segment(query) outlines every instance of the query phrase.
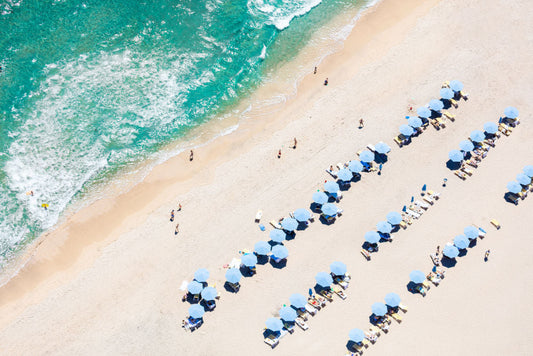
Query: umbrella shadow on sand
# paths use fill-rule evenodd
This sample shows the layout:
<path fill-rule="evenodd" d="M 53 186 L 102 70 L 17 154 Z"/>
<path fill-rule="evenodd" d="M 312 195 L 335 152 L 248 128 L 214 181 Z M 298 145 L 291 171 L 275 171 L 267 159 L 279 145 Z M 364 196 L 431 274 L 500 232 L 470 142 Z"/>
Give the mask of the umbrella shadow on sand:
<path fill-rule="evenodd" d="M 455 162 L 451 160 L 448 160 L 446 163 L 446 167 L 451 170 L 459 170 L 457 169 L 461 168 L 461 162 Z"/>
<path fill-rule="evenodd" d="M 443 257 L 441 260 L 441 263 L 443 266 L 447 268 L 451 268 L 455 266 L 457 262 L 456 258 L 451 258 L 444 256 Z"/>
<path fill-rule="evenodd" d="M 287 259 L 286 258 L 281 260 L 278 262 L 271 258 L 270 261 L 270 263 L 272 267 L 277 269 L 281 269 L 285 267 L 286 267 L 287 263 Z"/>

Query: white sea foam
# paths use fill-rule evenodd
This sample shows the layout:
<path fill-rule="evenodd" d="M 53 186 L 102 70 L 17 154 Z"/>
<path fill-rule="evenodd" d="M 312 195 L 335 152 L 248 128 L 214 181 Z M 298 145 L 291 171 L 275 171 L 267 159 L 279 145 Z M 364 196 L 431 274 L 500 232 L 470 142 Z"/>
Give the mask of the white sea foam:
<path fill-rule="evenodd" d="M 267 24 L 274 25 L 277 29 L 282 30 L 288 27 L 293 18 L 304 15 L 323 1 L 321 0 L 249 0 L 247 5 L 250 12 L 255 16 L 267 16 Z"/>

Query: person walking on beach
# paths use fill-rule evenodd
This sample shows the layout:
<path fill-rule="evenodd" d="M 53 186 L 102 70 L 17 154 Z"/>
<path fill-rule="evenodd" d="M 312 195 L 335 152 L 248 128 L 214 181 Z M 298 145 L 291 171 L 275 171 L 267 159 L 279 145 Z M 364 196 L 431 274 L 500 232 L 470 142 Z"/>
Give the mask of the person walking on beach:
<path fill-rule="evenodd" d="M 182 206 L 179 202 L 177 211 L 181 211 L 182 210 Z"/>
<path fill-rule="evenodd" d="M 315 65 L 314 70 L 314 74 L 318 73 L 317 72 L 317 68 Z"/>
<path fill-rule="evenodd" d="M 378 175 L 381 175 L 382 171 L 383 164 L 381 163 L 380 162 L 379 167 Z"/>
<path fill-rule="evenodd" d="M 190 150 L 190 156 L 189 160 L 192 161 L 193 161 L 193 150 Z"/>
<path fill-rule="evenodd" d="M 294 138 L 294 142 L 293 149 L 296 149 L 297 145 L 297 140 L 298 139 Z"/>
<path fill-rule="evenodd" d="M 279 160 L 281 157 L 281 153 L 282 155 L 281 149 L 279 149 L 277 157 Z"/>
<path fill-rule="evenodd" d="M 175 234 L 176 236 L 179 232 L 179 222 L 176 226 L 175 230 Z"/>
<path fill-rule="evenodd" d="M 175 218 L 174 213 L 174 209 L 171 210 L 171 214 L 170 221 L 173 222 L 174 220 L 174 216 Z"/>
<path fill-rule="evenodd" d="M 490 254 L 490 250 L 487 250 L 485 253 L 484 261 L 487 262 Z"/>
<path fill-rule="evenodd" d="M 359 129 L 362 129 L 364 126 L 364 121 L 362 117 L 359 121 Z"/>
<path fill-rule="evenodd" d="M 436 253 L 437 257 L 439 254 L 440 250 L 440 246 L 437 246 Z"/>
<path fill-rule="evenodd" d="M 328 78 L 326 78 L 324 82 L 324 85 L 327 86 L 328 84 Z"/>

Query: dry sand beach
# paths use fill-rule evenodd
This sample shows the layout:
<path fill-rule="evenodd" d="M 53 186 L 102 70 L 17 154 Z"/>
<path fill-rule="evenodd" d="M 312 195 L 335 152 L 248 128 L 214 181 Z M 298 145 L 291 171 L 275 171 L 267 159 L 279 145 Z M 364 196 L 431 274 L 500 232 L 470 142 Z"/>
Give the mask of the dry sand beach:
<path fill-rule="evenodd" d="M 344 355 L 349 331 L 354 328 L 368 329 L 371 306 L 390 292 L 398 293 L 409 308 L 401 324 L 392 321 L 391 331 L 363 352 L 370 355 L 429 353 L 436 355 L 529 355 L 532 313 L 529 306 L 533 285 L 527 273 L 533 266 L 529 251 L 533 197 L 527 197 L 516 206 L 503 200 L 507 183 L 533 161 L 532 85 L 533 37 L 533 8 L 527 0 L 446 1 L 384 0 L 360 19 L 341 52 L 326 58 L 316 75 L 310 74 L 300 83 L 298 94 L 273 114 L 279 119 L 243 121 L 238 130 L 195 151 L 194 162 L 188 162 L 188 154 L 178 156 L 155 168 L 144 181 L 122 196 L 101 200 L 71 217 L 39 242 L 25 268 L 0 290 L 0 355 L 162 355 L 267 354 L 288 355 Z M 268 240 L 268 231 L 262 232 L 254 221 L 256 210 L 263 209 L 262 224 L 286 216 L 297 208 L 308 208 L 313 194 L 330 177 L 325 171 L 330 165 L 356 158 L 356 151 L 383 140 L 393 148 L 381 175 L 367 173 L 345 193 L 339 204 L 345 213 L 332 225 L 316 221 L 285 244 L 290 253 L 284 269 L 260 264 L 254 277 L 243 277 L 241 290 L 235 295 L 224 290 L 224 265 L 260 240 Z M 346 300 L 336 299 L 308 321 L 309 329 L 285 336 L 273 351 L 263 341 L 264 320 L 275 315 L 292 293 L 307 294 L 317 272 L 328 271 L 332 261 L 344 261 L 352 277 Z M 497 122 L 506 106 L 518 107 L 522 123 L 508 137 L 502 136 L 467 181 L 458 180 L 446 166 L 449 152 L 487 121 Z M 438 131 L 431 126 L 401 150 L 393 141 L 410 107 L 422 106 L 438 95 L 443 81 L 461 79 L 470 98 L 450 110 L 457 118 Z M 406 291 L 410 271 L 417 269 L 427 272 L 433 267 L 428 255 L 457 236 L 470 224 L 482 226 L 488 233 L 449 269 L 440 286 L 431 288 L 426 297 Z M 441 193 L 441 198 L 411 226 L 395 234 L 393 243 L 382 243 L 370 262 L 359 254 L 366 233 L 391 211 L 398 211 L 414 197 L 419 197 L 423 184 Z M 190 305 L 182 302 L 179 287 L 184 279 L 190 281 L 197 268 L 207 268 L 221 295 L 214 311 L 205 313 L 203 326 L 191 334 L 180 327 Z M 181 230 L 176 237 L 168 215 L 180 202 L 184 209 L 175 215 Z M 497 231 L 488 221 L 497 218 L 503 227 Z M 492 250 L 488 262 L 482 261 L 486 249 Z M 365 128 L 358 129 L 359 118 L 365 119 Z M 296 136 L 298 148 L 288 148 Z M 282 147 L 281 160 L 275 156 Z"/>

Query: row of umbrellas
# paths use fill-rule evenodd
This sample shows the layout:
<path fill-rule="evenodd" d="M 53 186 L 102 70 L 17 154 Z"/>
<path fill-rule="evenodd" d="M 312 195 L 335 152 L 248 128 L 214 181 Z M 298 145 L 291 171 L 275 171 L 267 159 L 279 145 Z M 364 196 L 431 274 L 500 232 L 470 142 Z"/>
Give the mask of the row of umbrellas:
<path fill-rule="evenodd" d="M 370 231 L 365 234 L 365 241 L 371 244 L 376 244 L 382 238 L 378 232 L 385 234 L 391 233 L 393 227 L 401 223 L 402 217 L 400 213 L 394 211 L 389 213 L 388 213 L 386 217 L 386 221 L 382 221 L 377 223 L 377 231 L 379 232 L 374 231 Z"/>
<path fill-rule="evenodd" d="M 468 140 L 464 140 L 459 143 L 459 150 L 454 150 L 450 151 L 448 156 L 451 161 L 456 162 L 461 162 L 464 158 L 464 153 L 474 150 L 475 146 L 474 143 L 479 143 L 486 139 L 486 134 L 495 134 L 498 130 L 498 125 L 493 122 L 488 122 L 483 125 L 484 132 L 480 130 L 475 130 L 471 132 Z"/>
<path fill-rule="evenodd" d="M 531 184 L 533 176 L 533 165 L 528 165 L 524 167 L 523 172 L 519 173 L 516 177 L 516 181 L 512 181 L 507 184 L 507 188 L 511 193 L 516 194 L 522 191 L 523 187 L 528 185 Z"/>
<path fill-rule="evenodd" d="M 289 253 L 287 248 L 283 245 L 276 245 L 272 247 L 267 241 L 258 241 L 254 246 L 254 252 L 258 255 L 266 256 L 270 253 L 275 258 L 283 259 L 288 257 Z M 242 260 L 241 260 L 244 265 L 248 267 L 253 267 L 258 262 L 256 257 L 255 260 L 251 257 L 245 257 L 249 254 L 243 256 Z M 275 231 L 279 231 L 283 234 L 271 232 L 270 236 L 276 243 L 276 240 L 281 243 L 285 238 L 286 235 L 280 230 L 272 230 Z"/>

